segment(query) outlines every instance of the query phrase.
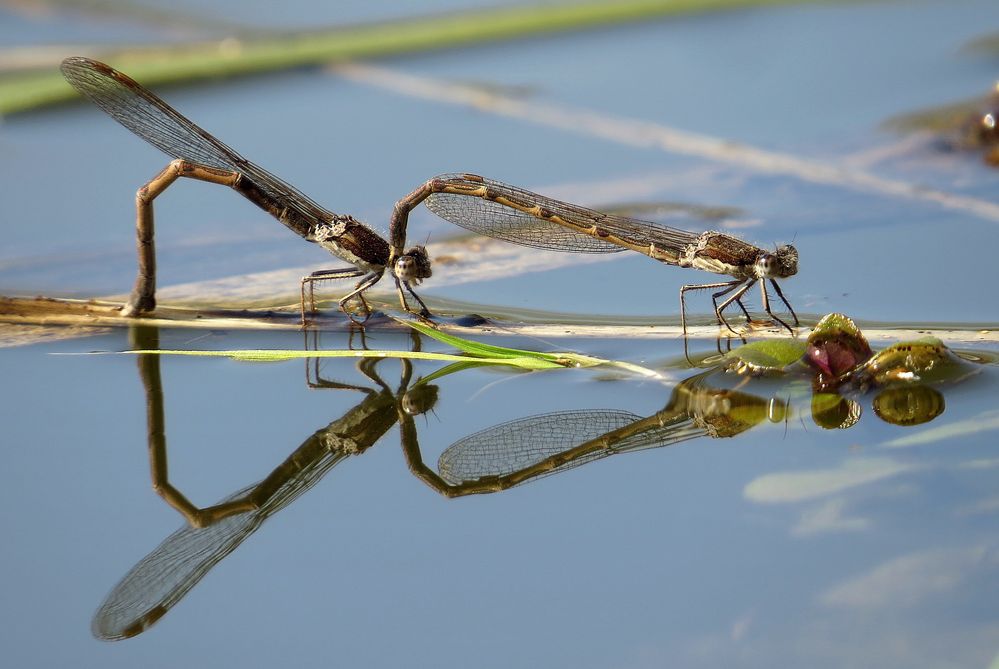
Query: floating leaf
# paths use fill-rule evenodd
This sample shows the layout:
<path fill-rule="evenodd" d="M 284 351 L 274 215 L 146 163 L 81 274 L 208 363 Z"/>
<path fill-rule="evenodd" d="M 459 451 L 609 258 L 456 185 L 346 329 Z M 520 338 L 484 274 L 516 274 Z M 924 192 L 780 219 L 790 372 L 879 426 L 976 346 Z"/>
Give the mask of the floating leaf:
<path fill-rule="evenodd" d="M 881 386 L 895 384 L 927 383 L 929 384 L 955 381 L 978 371 L 972 364 L 953 353 L 942 341 L 934 337 L 928 337 L 913 341 L 897 343 L 879 352 L 866 364 L 857 377 L 861 382 Z"/>
<path fill-rule="evenodd" d="M 801 359 L 805 352 L 805 344 L 799 340 L 788 338 L 755 341 L 744 345 L 726 354 L 725 358 L 730 361 L 730 369 L 738 373 L 761 374 L 771 374 L 783 372 L 785 368 Z"/>

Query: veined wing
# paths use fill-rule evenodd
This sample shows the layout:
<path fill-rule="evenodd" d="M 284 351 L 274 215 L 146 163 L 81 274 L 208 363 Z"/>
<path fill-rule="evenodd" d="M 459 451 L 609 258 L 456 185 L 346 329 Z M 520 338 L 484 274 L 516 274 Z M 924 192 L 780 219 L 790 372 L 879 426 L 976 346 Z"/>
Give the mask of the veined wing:
<path fill-rule="evenodd" d="M 346 451 L 324 450 L 325 455 L 283 482 L 263 503 L 259 509 L 227 516 L 205 527 L 196 527 L 186 524 L 169 536 L 155 549 L 136 564 L 111 590 L 94 615 L 91 625 L 93 636 L 104 640 L 118 640 L 139 635 L 160 619 L 210 572 L 212 568 L 230 554 L 258 529 L 265 520 L 292 502 L 323 478 L 329 470 L 349 455 Z M 224 498 L 219 505 L 252 495 L 261 484 L 253 484 Z M 320 430 L 309 439 L 319 444 L 325 430 Z"/>
<path fill-rule="evenodd" d="M 82 57 L 70 57 L 63 61 L 61 67 L 62 74 L 73 87 L 134 134 L 174 158 L 182 159 L 212 168 L 238 172 L 267 194 L 314 225 L 328 222 L 332 217 L 331 213 L 282 180 L 246 159 L 225 144 L 178 112 L 153 93 L 124 74 L 101 62 Z"/>
<path fill-rule="evenodd" d="M 652 244 L 680 255 L 687 245 L 696 241 L 699 233 L 691 232 L 629 217 L 605 213 L 557 200 L 491 179 L 472 180 L 461 174 L 448 174 L 435 178 L 468 189 L 470 194 L 443 192 L 434 192 L 425 201 L 427 207 L 441 218 L 474 232 L 521 245 L 551 250 L 586 253 L 609 253 L 623 251 L 628 247 L 600 238 L 608 234 L 636 247 L 648 247 Z"/>
<path fill-rule="evenodd" d="M 500 424 L 462 438 L 443 451 L 438 461 L 438 469 L 442 478 L 453 485 L 489 476 L 503 476 L 529 467 L 608 432 L 641 419 L 638 415 L 625 411 L 605 410 L 596 411 L 572 410 L 527 417 Z M 599 451 L 577 459 L 566 467 L 577 466 L 607 454 Z"/>
<path fill-rule="evenodd" d="M 497 425 L 466 437 L 449 446 L 441 455 L 438 462 L 439 475 L 449 483 L 455 485 L 488 477 L 503 477 L 516 473 L 529 474 L 525 481 L 573 468 L 612 454 L 668 445 L 704 435 L 704 430 L 695 425 L 684 415 L 676 415 L 662 422 L 658 415 L 645 418 L 626 411 L 612 410 L 571 410 L 522 418 Z M 537 474 L 528 473 L 531 468 L 537 468 Z"/>
<path fill-rule="evenodd" d="M 228 517 L 205 528 L 196 528 L 186 524 L 167 538 L 154 550 L 135 565 L 108 594 L 94 615 L 92 622 L 92 633 L 97 638 L 105 640 L 119 640 L 140 634 L 156 622 L 190 591 L 214 566 L 228 555 L 259 527 L 265 516 L 257 512 L 248 512 Z M 250 486 L 231 495 L 223 501 L 234 500 L 252 491 L 255 486 Z"/>

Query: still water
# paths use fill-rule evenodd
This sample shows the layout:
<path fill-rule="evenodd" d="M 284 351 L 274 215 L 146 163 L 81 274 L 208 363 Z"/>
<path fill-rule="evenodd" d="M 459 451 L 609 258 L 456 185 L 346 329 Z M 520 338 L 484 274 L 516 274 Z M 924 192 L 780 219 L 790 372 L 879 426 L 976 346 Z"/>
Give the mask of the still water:
<path fill-rule="evenodd" d="M 627 359 L 662 371 L 670 379 L 662 383 L 588 369 L 527 373 L 469 370 L 421 384 L 441 363 L 385 361 L 360 369 L 349 361 L 298 362 L 259 364 L 218 360 L 54 354 L 131 347 L 125 332 L 3 352 L 8 440 L 2 491 L 7 536 L 6 649 L 20 667 L 75 661 L 104 666 L 239 662 L 257 667 L 291 658 L 382 666 L 510 666 L 771 665 L 775 660 L 830 666 L 877 661 L 886 666 L 987 666 L 996 651 L 997 540 L 995 366 L 979 366 L 975 376 L 943 389 L 932 420 L 910 428 L 890 424 L 871 394 L 855 396 L 861 417 L 853 425 L 832 431 L 817 426 L 806 385 L 772 380 L 745 381 L 686 369 L 676 343 L 559 339 L 555 348 L 627 352 Z M 634 424 L 636 452 L 597 452 L 507 491 L 448 499 L 439 491 L 462 478 L 508 474 L 610 431 Z M 138 342 L 165 348 L 301 347 L 301 336 L 166 331 Z M 200 530 L 164 501 L 185 508 L 179 495 L 203 510 L 231 497 L 260 507 L 215 510 L 223 519 Z M 411 338 L 379 332 L 368 338 L 371 347 L 409 350 Z M 322 347 L 346 347 L 348 336 L 324 333 Z M 112 643 L 94 641 L 96 637 L 140 636 Z M 195 525 L 212 518 L 187 509 Z M 723 401 L 719 388 L 740 386 Z M 447 350 L 424 340 L 424 350 Z"/>
<path fill-rule="evenodd" d="M 11 667 L 326 664 L 372 666 L 772 667 L 777 666 L 994 667 L 999 649 L 999 460 L 995 448 L 999 379 L 994 363 L 922 397 L 923 423 L 904 426 L 882 419 L 902 404 L 862 392 L 840 430 L 818 426 L 807 382 L 741 378 L 690 369 L 677 340 L 490 336 L 491 343 L 540 350 L 571 350 L 655 368 L 666 378 L 656 381 L 595 369 L 531 373 L 475 368 L 422 383 L 441 363 L 386 361 L 360 367 L 350 361 L 261 363 L 80 353 L 157 345 L 165 349 L 302 348 L 302 333 L 164 329 L 156 333 L 119 331 L 0 350 L 0 403 L 6 435 L 0 469 L 5 586 L 0 644 Z M 802 272 L 783 286 L 800 315 L 840 311 L 867 321 L 965 328 L 954 348 L 998 353 L 994 343 L 976 343 L 972 323 L 994 331 L 999 312 L 992 286 L 999 227 L 985 207 L 953 206 L 678 152 L 633 139 L 637 123 L 651 136 L 676 129 L 935 190 L 978 204 L 995 202 L 996 174 L 973 157 L 942 153 L 881 128 L 890 116 L 987 92 L 996 76 L 997 58 L 961 49 L 969 40 L 999 28 L 999 6 L 984 0 L 963 2 L 847 3 L 722 13 L 378 62 L 395 75 L 478 88 L 568 113 L 597 114 L 600 124 L 561 126 L 416 96 L 331 71 L 307 70 L 165 91 L 166 100 L 240 151 L 331 207 L 385 228 L 393 202 L 432 174 L 466 169 L 593 206 L 681 202 L 734 208 L 738 232 L 763 246 L 793 240 L 802 255 Z M 0 183 L 5 184 L 0 293 L 92 296 L 125 292 L 134 277 L 133 194 L 166 160 L 94 109 L 79 105 L 6 119 L 0 131 Z M 294 266 L 321 267 L 330 261 L 225 189 L 187 183 L 156 203 L 163 285 Z M 581 266 L 420 291 L 427 298 L 600 319 L 676 318 L 678 285 L 702 280 L 637 257 Z M 0 30 L 12 45 L 181 39 L 187 30 L 129 19 L 15 14 L 1 9 Z M 584 454 L 545 476 L 490 494 L 459 496 L 461 471 L 512 484 L 516 471 L 610 430 L 635 429 L 636 452 Z M 305 3 L 289 3 L 279 28 L 400 16 L 423 7 L 368 10 L 369 3 L 348 3 L 339 17 Z M 411 349 L 411 336 L 374 327 L 365 341 L 371 349 Z M 412 238 L 455 232 L 426 212 L 413 217 Z M 339 330 L 321 333 L 321 348 L 361 347 L 362 341 Z M 275 25 L 258 2 L 238 16 L 249 27 Z M 221 4 L 204 18 L 209 36 L 232 14 Z M 694 354 L 714 351 L 714 341 L 693 341 Z M 642 429 L 650 415 L 664 424 Z"/>

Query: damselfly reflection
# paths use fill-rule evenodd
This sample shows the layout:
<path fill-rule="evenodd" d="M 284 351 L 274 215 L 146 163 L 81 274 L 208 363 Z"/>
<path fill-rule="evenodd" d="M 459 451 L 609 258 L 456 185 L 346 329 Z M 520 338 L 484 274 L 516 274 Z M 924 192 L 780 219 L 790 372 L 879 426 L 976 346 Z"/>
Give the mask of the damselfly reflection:
<path fill-rule="evenodd" d="M 822 392 L 812 393 L 790 384 L 777 387 L 778 395 L 759 395 L 743 390 L 753 379 L 743 379 L 738 388 L 722 387 L 731 381 L 722 367 L 710 369 L 682 381 L 675 387 L 665 407 L 647 418 L 627 411 L 602 409 L 561 411 L 525 417 L 496 425 L 458 440 L 440 454 L 436 472 L 424 463 L 412 416 L 400 415 L 399 421 L 403 436 L 402 443 L 410 470 L 428 485 L 447 497 L 492 493 L 584 465 L 609 456 L 680 444 L 699 438 L 731 438 L 767 423 L 785 423 L 785 432 L 790 427 L 795 405 L 809 399 L 813 424 L 825 429 L 845 429 L 855 426 L 862 414 L 861 404 L 854 397 Z M 883 421 L 904 427 L 935 420 L 945 409 L 942 393 L 923 383 L 881 389 L 873 399 L 874 412 Z"/>
<path fill-rule="evenodd" d="M 404 434 L 403 445 L 411 472 L 447 497 L 496 492 L 616 454 L 674 445 L 701 437 L 720 438 L 733 437 L 766 421 L 779 423 L 787 419 L 789 412 L 787 401 L 779 398 L 765 398 L 739 391 L 713 387 L 707 382 L 718 370 L 709 370 L 683 381 L 674 389 L 666 406 L 652 416 L 642 417 L 631 412 L 614 410 L 571 410 L 526 417 L 491 427 L 466 437 L 448 447 L 441 455 L 436 473 L 423 462 L 412 418 L 400 415 L 400 426 Z"/>
<path fill-rule="evenodd" d="M 737 376 L 722 365 L 699 373 L 675 385 L 664 408 L 650 416 L 610 409 L 560 411 L 521 418 L 490 427 L 463 438 L 442 451 L 436 471 L 423 462 L 416 418 L 439 406 L 439 385 L 446 376 L 473 369 L 477 361 L 458 362 L 414 381 L 411 363 L 403 358 L 399 384 L 393 388 L 377 373 L 378 360 L 369 357 L 357 365 L 365 383 L 353 384 L 321 377 L 316 357 L 306 367 L 309 386 L 360 393 L 362 399 L 336 419 L 312 433 L 262 481 L 236 491 L 213 506 L 198 508 L 169 480 L 163 391 L 159 355 L 143 354 L 137 359 L 146 397 L 148 442 L 152 482 L 156 492 L 185 518 L 186 523 L 143 559 L 114 587 L 96 613 L 92 625 L 94 635 L 107 641 L 138 635 L 164 615 L 216 565 L 237 548 L 268 519 L 307 492 L 341 461 L 367 451 L 398 423 L 401 446 L 411 472 L 437 492 L 449 497 L 495 492 L 618 454 L 675 445 L 701 438 L 733 438 L 761 425 L 776 424 L 781 433 L 794 428 L 791 403 L 810 398 L 813 421 L 824 428 L 849 428 L 862 417 L 858 401 L 835 392 L 812 393 L 803 376 L 769 379 Z M 934 419 L 944 411 L 943 396 L 933 388 L 910 384 L 902 387 L 883 387 L 874 399 L 874 413 L 885 421 L 912 426 Z M 134 349 L 151 350 L 159 348 L 156 329 L 133 328 Z M 897 375 L 886 357 L 884 370 Z M 414 349 L 419 349 L 419 338 L 414 333 Z"/>
<path fill-rule="evenodd" d="M 363 399 L 343 415 L 310 435 L 262 481 L 238 490 L 211 507 L 199 508 L 169 481 L 163 389 L 158 355 L 143 355 L 137 360 L 146 396 L 148 443 L 153 487 L 167 503 L 183 515 L 187 523 L 136 564 L 109 593 L 92 619 L 92 632 L 98 639 L 117 640 L 141 634 L 171 609 L 217 564 L 234 551 L 267 520 L 316 485 L 332 468 L 350 456 L 362 454 L 384 436 L 397 422 L 398 410 L 411 415 L 429 411 L 437 400 L 437 386 L 422 383 L 410 388 L 412 369 L 408 360 L 401 361 L 403 367 L 399 386 L 394 390 L 376 374 L 377 360 L 367 359 L 358 364 L 358 369 L 373 384 L 369 387 L 316 378 L 312 383 L 315 387 L 361 392 Z M 158 349 L 158 332 L 152 328 L 133 328 L 133 348 L 144 350 Z"/>

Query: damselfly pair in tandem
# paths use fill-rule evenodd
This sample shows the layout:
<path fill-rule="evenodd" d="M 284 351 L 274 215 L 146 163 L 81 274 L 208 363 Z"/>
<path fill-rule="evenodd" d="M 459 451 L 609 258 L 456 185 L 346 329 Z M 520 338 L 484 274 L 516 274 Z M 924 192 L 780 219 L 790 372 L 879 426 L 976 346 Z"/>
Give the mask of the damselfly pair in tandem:
<path fill-rule="evenodd" d="M 666 264 L 693 268 L 732 277 L 729 281 L 681 286 L 681 324 L 686 335 L 685 293 L 692 290 L 718 289 L 712 296 L 717 322 L 733 330 L 722 312 L 734 302 L 753 321 L 741 298 L 755 283 L 760 283 L 763 309 L 773 320 L 793 332 L 791 326 L 772 312 L 766 286 L 768 281 L 787 308 L 796 326 L 799 321 L 776 281 L 797 273 L 798 253 L 792 245 L 782 245 L 771 253 L 723 232 L 690 232 L 628 217 L 602 213 L 472 174 L 442 175 L 429 180 L 395 205 L 390 225 L 390 242 L 353 216 L 330 212 L 279 178 L 246 159 L 172 108 L 156 95 L 122 73 L 98 61 L 73 56 L 62 61 L 62 74 L 75 88 L 129 130 L 173 158 L 161 173 L 137 191 L 137 228 L 139 267 L 136 283 L 122 313 L 133 316 L 154 310 L 156 266 L 153 233 L 153 200 L 181 176 L 228 186 L 267 212 L 305 240 L 316 243 L 353 267 L 316 271 L 301 280 L 301 303 L 303 323 L 308 309 L 315 311 L 314 283 L 326 280 L 361 277 L 355 288 L 339 301 L 340 308 L 354 321 L 347 302 L 358 297 L 365 316 L 371 312 L 363 295 L 390 269 L 402 307 L 410 312 L 403 288 L 419 302 L 422 317 L 431 313 L 411 287 L 431 276 L 431 262 L 425 248 L 419 245 L 404 251 L 409 212 L 422 202 L 444 219 L 475 232 L 517 244 L 545 249 L 583 253 L 607 253 L 633 250 Z"/>

